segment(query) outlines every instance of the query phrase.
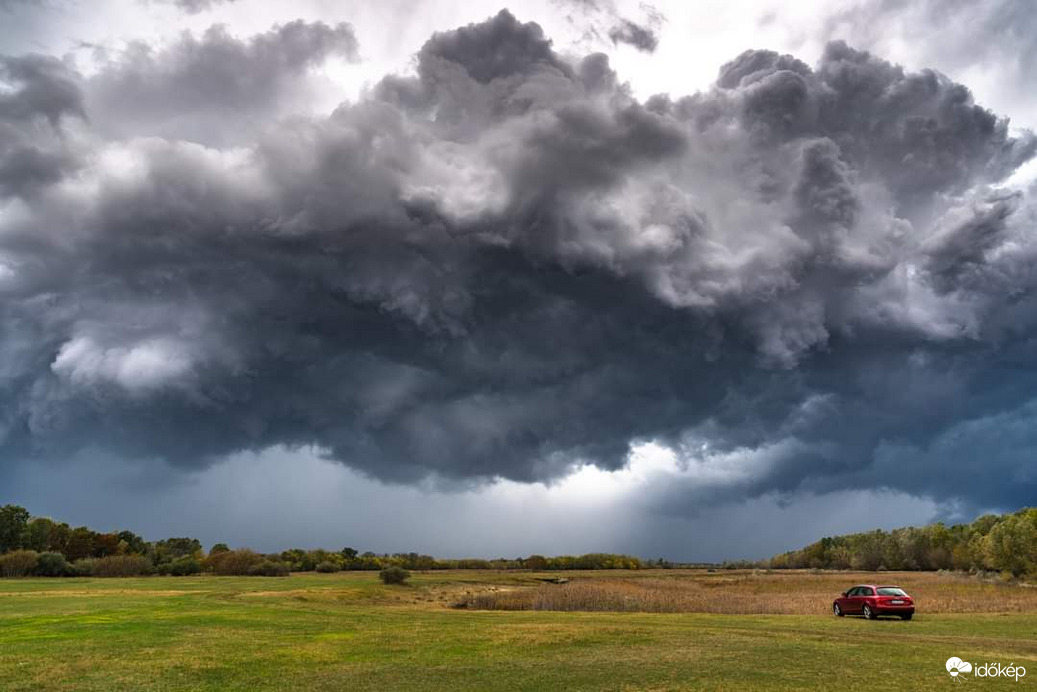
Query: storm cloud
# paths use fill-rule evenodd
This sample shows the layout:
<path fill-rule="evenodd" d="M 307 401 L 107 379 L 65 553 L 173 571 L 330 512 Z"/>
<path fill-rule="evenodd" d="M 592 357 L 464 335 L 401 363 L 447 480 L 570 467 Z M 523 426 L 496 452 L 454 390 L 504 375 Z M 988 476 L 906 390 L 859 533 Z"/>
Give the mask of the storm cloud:
<path fill-rule="evenodd" d="M 174 5 L 188 14 L 197 14 L 211 9 L 212 7 L 227 3 L 233 2 L 236 0 L 164 0 Z"/>
<path fill-rule="evenodd" d="M 3 57 L 0 68 L 0 402 L 0 464 L 38 463 L 92 449 L 142 464 L 163 461 L 183 470 L 204 467 L 237 452 L 306 445 L 369 476 L 396 482 L 551 481 L 583 464 L 622 469 L 636 444 L 652 442 L 675 450 L 682 474 L 653 492 L 652 511 L 683 513 L 725 500 L 804 491 L 891 490 L 979 507 L 1021 505 L 1037 491 L 1027 455 L 1037 373 L 1030 356 L 1037 326 L 1033 192 L 1002 184 L 1037 152 L 1037 138 L 974 102 L 969 89 L 934 71 L 912 72 L 840 42 L 830 43 L 815 66 L 771 51 L 748 50 L 721 67 L 714 87 L 690 96 L 637 99 L 603 54 L 573 56 L 557 52 L 540 27 L 503 11 L 485 21 L 432 35 L 416 57 L 414 73 L 387 76 L 362 97 L 322 117 L 282 111 L 284 98 L 330 57 L 357 59 L 358 43 L 350 26 L 297 22 L 242 40 L 217 27 L 161 47 L 135 45 L 86 76 L 64 61 L 36 55 Z M 1014 449 L 990 443 L 1001 425 L 1013 431 Z"/>

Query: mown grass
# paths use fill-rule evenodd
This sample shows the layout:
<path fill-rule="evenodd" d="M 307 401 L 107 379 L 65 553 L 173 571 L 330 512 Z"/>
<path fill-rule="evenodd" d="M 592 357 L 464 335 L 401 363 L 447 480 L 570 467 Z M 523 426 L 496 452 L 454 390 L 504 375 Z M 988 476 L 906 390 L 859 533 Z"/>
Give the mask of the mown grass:
<path fill-rule="evenodd" d="M 530 574 L 455 572 L 415 575 L 413 586 L 384 587 L 374 574 L 295 575 L 287 579 L 198 577 L 182 578 L 39 580 L 0 580 L 0 690 L 373 690 L 377 689 L 528 690 L 825 689 L 938 689 L 948 685 L 943 665 L 948 656 L 1025 665 L 1037 676 L 1037 615 L 1032 611 L 1003 614 L 921 614 L 911 623 L 813 615 L 742 615 L 586 612 L 505 612 L 450 609 L 447 604 L 509 589 L 536 588 Z M 687 573 L 676 578 L 691 580 L 736 576 Z M 768 581 L 759 589 L 785 588 Z M 963 589 L 984 587 L 964 581 Z"/>

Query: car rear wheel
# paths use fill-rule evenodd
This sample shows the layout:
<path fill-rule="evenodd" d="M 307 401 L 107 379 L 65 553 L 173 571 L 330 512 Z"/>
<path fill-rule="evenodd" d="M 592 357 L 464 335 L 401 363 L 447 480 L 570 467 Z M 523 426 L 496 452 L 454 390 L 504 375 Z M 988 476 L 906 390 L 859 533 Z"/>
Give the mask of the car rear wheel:
<path fill-rule="evenodd" d="M 907 621 L 912 619 L 913 615 L 914 614 L 907 613 L 909 614 L 903 614 L 900 616 L 902 620 Z"/>
<path fill-rule="evenodd" d="M 862 614 L 865 619 L 871 620 L 875 619 L 875 615 L 873 611 L 869 605 L 865 604 L 862 609 Z"/>
<path fill-rule="evenodd" d="M 844 613 L 838 603 L 833 603 L 833 612 L 835 616 L 840 617 L 844 617 Z"/>

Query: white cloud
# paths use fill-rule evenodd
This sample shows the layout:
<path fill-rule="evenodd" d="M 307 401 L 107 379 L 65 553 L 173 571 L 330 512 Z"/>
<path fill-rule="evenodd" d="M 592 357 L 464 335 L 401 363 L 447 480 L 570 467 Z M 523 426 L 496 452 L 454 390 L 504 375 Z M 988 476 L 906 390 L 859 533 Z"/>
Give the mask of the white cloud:
<path fill-rule="evenodd" d="M 76 336 L 63 344 L 51 366 L 52 371 L 76 386 L 92 386 L 105 383 L 113 383 L 132 393 L 141 393 L 158 388 L 175 384 L 187 375 L 193 365 L 191 352 L 187 344 L 168 337 L 153 337 L 132 344 L 107 346 L 99 343 L 89 336 Z"/>

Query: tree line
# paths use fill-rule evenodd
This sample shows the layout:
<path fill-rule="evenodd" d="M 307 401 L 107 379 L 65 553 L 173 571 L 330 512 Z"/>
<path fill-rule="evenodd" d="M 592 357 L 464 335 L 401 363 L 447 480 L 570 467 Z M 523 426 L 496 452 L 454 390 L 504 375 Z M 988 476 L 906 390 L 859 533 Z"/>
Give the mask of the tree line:
<path fill-rule="evenodd" d="M 948 526 L 942 523 L 896 529 L 888 532 L 881 530 L 824 538 L 801 549 L 784 553 L 753 565 L 775 569 L 802 568 L 873 570 L 926 570 L 993 571 L 1014 577 L 1037 578 L 1037 508 L 1025 508 L 1010 514 L 981 516 L 971 523 Z"/>
<path fill-rule="evenodd" d="M 222 575 L 260 576 L 287 576 L 290 572 L 360 570 L 381 571 L 390 568 L 405 570 L 488 569 L 567 570 L 632 569 L 669 566 L 664 560 L 644 562 L 636 557 L 608 553 L 547 557 L 539 555 L 509 559 L 439 559 L 415 552 L 384 554 L 364 552 L 348 547 L 336 551 L 293 548 L 277 553 L 262 554 L 245 548 L 233 550 L 225 543 L 216 543 L 206 553 L 198 538 L 176 537 L 150 542 L 131 531 L 99 532 L 84 526 L 77 527 L 45 517 L 33 517 L 25 508 L 11 504 L 0 507 L 0 577 L 45 576 L 127 576 L 160 575 L 185 576 L 206 572 Z"/>

